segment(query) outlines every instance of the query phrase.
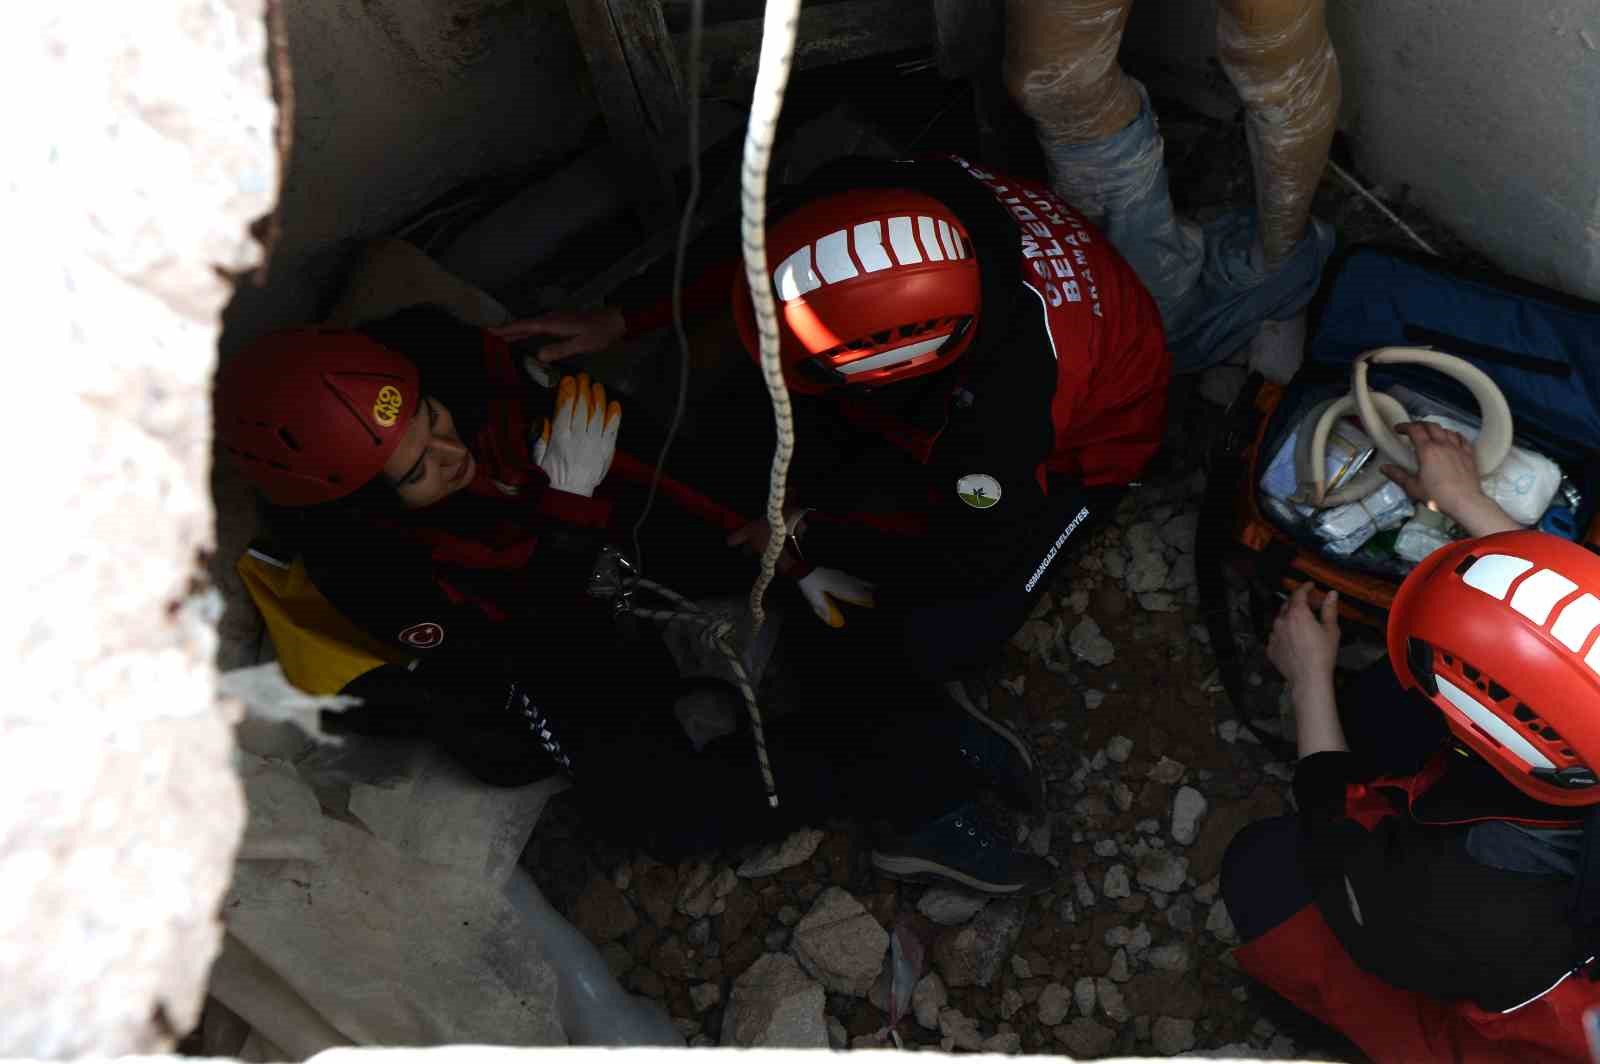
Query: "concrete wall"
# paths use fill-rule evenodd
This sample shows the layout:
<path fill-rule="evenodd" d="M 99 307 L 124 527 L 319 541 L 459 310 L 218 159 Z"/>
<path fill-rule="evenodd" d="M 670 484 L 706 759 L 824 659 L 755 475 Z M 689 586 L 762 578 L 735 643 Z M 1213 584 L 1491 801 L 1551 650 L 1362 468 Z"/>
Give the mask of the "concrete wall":
<path fill-rule="evenodd" d="M 596 113 L 584 64 L 562 0 L 284 0 L 293 87 L 292 142 L 280 210 L 283 229 L 264 288 L 244 287 L 228 312 L 223 354 L 273 327 L 304 322 L 323 311 L 359 240 L 388 232 L 438 196 L 474 178 L 533 171 L 570 153 Z"/>
<path fill-rule="evenodd" d="M 1328 19 L 1344 74 L 1343 120 L 1364 175 L 1392 194 L 1406 185 L 1412 200 L 1508 271 L 1578 294 L 1600 299 L 1600 90 L 1600 4 L 1592 0 L 1328 0 Z M 1127 44 L 1143 52 L 1184 60 L 1203 60 L 1214 53 L 1214 4 L 1200 0 L 1136 0 Z"/>

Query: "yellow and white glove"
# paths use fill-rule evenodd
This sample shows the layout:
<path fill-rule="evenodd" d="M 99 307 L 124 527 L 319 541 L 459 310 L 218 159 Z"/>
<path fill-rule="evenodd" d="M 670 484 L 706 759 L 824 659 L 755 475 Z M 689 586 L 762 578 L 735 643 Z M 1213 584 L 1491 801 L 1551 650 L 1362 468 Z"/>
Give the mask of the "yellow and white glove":
<path fill-rule="evenodd" d="M 831 628 L 845 627 L 845 620 L 838 602 L 869 608 L 875 607 L 875 586 L 843 571 L 818 566 L 796 582 L 799 589 L 817 617 Z"/>
<path fill-rule="evenodd" d="M 554 489 L 589 498 L 608 472 L 614 456 L 621 414 L 620 404 L 614 401 L 607 404 L 603 384 L 591 383 L 586 373 L 576 377 L 566 376 L 560 382 L 553 418 L 545 420 L 540 437 L 533 442 L 532 451 L 533 462 L 546 472 Z"/>

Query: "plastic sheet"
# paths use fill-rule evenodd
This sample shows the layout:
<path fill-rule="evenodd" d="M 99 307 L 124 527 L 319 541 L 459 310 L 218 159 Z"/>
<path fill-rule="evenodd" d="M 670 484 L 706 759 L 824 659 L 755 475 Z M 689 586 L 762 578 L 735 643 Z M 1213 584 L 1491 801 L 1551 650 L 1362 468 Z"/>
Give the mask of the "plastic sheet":
<path fill-rule="evenodd" d="M 1005 63 L 1007 86 L 1021 109 L 1034 121 L 1044 144 L 1080 144 L 1108 137 L 1129 125 L 1142 107 L 1135 83 L 1123 73 L 1116 59 L 1133 0 L 1008 0 Z"/>
<path fill-rule="evenodd" d="M 1218 23 L 1218 58 L 1247 107 L 1247 128 L 1254 173 L 1262 268 L 1270 272 L 1284 262 L 1305 234 L 1313 196 L 1325 166 L 1339 111 L 1341 88 L 1338 60 L 1326 30 L 1324 0 L 1220 0 Z"/>

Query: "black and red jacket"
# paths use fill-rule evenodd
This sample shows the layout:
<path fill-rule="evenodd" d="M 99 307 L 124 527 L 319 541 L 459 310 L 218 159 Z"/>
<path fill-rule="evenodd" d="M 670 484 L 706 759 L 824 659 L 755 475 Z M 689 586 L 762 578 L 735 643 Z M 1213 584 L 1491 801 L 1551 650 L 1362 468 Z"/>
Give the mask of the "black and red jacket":
<path fill-rule="evenodd" d="M 973 345 L 949 370 L 854 396 L 793 396 L 798 441 L 787 494 L 791 505 L 815 508 L 804 540 L 808 560 L 850 569 L 869 579 L 925 583 L 956 595 L 987 591 L 1038 559 L 1019 557 L 1018 545 L 1044 518 L 1052 480 L 1069 478 L 1089 488 L 1127 484 L 1158 450 L 1163 433 L 1170 362 L 1156 305 L 1128 265 L 1105 238 L 1043 186 L 985 172 L 958 159 L 897 162 L 851 158 L 834 164 L 781 200 L 796 203 L 858 187 L 912 188 L 942 202 L 961 220 L 978 255 L 982 303 Z M 727 256 L 700 272 L 684 294 L 685 313 L 726 312 L 743 265 Z M 670 302 L 654 295 L 621 302 L 630 335 L 661 327 L 671 321 Z M 986 474 L 1000 486 L 1000 503 L 977 510 L 958 499 L 956 481 L 969 474 Z M 737 419 L 756 448 L 771 439 L 763 393 L 753 386 L 747 393 L 761 418 Z"/>

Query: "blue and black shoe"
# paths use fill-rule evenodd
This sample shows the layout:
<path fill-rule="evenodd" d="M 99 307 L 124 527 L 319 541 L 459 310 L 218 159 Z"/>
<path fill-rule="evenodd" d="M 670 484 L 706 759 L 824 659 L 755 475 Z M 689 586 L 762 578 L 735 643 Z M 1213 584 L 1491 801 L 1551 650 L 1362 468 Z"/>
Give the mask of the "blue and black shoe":
<path fill-rule="evenodd" d="M 1046 811 L 1045 781 L 1031 746 L 1017 730 L 989 715 L 958 681 L 946 684 L 946 692 L 961 712 L 958 736 L 959 753 L 968 765 L 991 786 L 1008 805 L 1041 817 Z"/>
<path fill-rule="evenodd" d="M 881 843 L 871 854 L 871 863 L 878 871 L 892 878 L 920 882 L 946 882 L 980 893 L 1009 896 L 1026 896 L 1046 891 L 1058 880 L 1058 870 L 1047 860 L 1015 848 L 1002 828 L 979 813 L 976 802 L 968 802 L 932 822 Z"/>

